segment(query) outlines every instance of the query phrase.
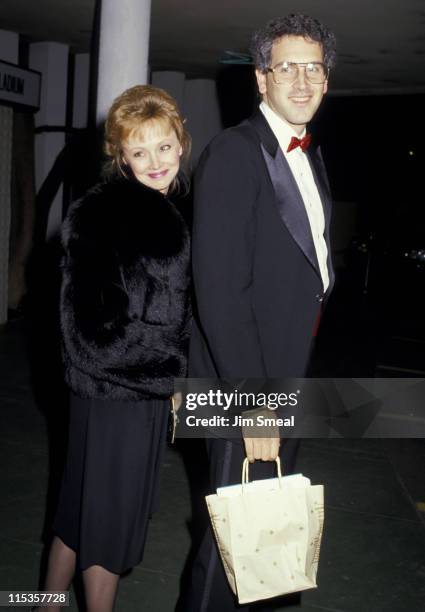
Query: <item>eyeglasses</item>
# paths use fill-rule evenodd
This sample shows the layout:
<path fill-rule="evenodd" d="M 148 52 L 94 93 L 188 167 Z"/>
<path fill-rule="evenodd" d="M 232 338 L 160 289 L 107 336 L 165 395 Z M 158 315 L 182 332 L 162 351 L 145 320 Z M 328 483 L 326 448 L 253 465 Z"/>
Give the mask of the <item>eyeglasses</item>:
<path fill-rule="evenodd" d="M 305 76 L 308 81 L 313 84 L 322 84 L 328 79 L 329 71 L 326 65 L 320 62 L 311 62 L 307 63 L 295 62 L 289 62 L 283 61 L 272 68 L 270 67 L 266 69 L 266 72 L 272 72 L 274 80 L 276 84 L 292 83 L 298 78 L 299 74 L 300 66 L 305 66 Z"/>

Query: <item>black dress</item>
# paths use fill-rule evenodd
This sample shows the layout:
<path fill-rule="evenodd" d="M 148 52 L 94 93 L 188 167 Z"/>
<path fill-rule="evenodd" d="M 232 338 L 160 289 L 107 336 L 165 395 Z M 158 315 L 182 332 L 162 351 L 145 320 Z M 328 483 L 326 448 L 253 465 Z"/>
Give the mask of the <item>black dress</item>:
<path fill-rule="evenodd" d="M 145 186 L 135 179 L 119 179 L 98 185 L 70 207 L 62 229 L 64 253 L 60 313 L 64 352 L 65 379 L 71 391 L 69 447 L 54 530 L 60 539 L 77 553 L 77 566 L 83 570 L 93 565 L 99 565 L 119 575 L 142 560 L 149 517 L 156 504 L 159 468 L 165 439 L 174 378 L 185 375 L 190 318 L 189 297 L 190 275 L 190 248 L 188 232 L 183 220 L 173 204 L 160 193 Z"/>
<path fill-rule="evenodd" d="M 158 474 L 165 441 L 170 403 L 166 400 L 156 399 L 138 401 L 83 399 L 71 393 L 69 441 L 67 458 L 58 508 L 54 524 L 54 531 L 64 543 L 77 552 L 77 566 L 83 570 L 93 565 L 99 565 L 114 573 L 120 574 L 139 563 L 142 559 L 149 518 L 157 505 L 158 483 Z"/>

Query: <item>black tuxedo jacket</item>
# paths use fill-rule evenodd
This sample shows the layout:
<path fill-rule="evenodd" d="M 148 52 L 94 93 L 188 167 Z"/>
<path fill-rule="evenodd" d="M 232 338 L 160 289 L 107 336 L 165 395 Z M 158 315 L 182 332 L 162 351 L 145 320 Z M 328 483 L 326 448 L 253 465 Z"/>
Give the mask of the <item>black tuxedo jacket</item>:
<path fill-rule="evenodd" d="M 202 155 L 195 177 L 194 225 L 193 230 L 193 275 L 197 309 L 191 341 L 188 374 L 193 377 L 258 378 L 303 377 L 308 363 L 315 325 L 325 297 L 317 259 L 305 206 L 295 180 L 275 136 L 261 112 L 257 111 L 253 117 L 237 126 L 224 131 L 211 142 Z M 310 162 L 323 205 L 325 220 L 325 238 L 328 246 L 329 292 L 334 278 L 330 256 L 329 227 L 331 212 L 331 194 L 321 154 L 318 149 L 308 153 Z"/>

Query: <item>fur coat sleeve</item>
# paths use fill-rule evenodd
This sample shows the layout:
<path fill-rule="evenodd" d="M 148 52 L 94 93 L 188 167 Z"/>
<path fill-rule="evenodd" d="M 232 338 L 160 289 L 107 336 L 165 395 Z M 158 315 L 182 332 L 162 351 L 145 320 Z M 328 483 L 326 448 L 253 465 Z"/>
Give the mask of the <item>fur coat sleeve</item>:
<path fill-rule="evenodd" d="M 185 375 L 190 312 L 189 303 L 189 240 L 186 226 L 173 204 L 158 192 L 144 186 L 136 180 L 123 179 L 99 185 L 71 206 L 63 227 L 62 237 L 64 249 L 61 315 L 66 379 L 73 391 L 83 397 L 130 399 L 171 396 L 173 390 L 173 378 Z"/>

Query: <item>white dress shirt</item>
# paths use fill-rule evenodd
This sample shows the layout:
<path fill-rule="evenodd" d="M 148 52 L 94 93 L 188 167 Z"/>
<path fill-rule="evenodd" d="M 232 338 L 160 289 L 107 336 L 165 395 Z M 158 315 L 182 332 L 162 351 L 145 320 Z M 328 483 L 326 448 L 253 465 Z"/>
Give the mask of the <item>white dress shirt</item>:
<path fill-rule="evenodd" d="M 259 107 L 271 128 L 288 163 L 301 194 L 309 221 L 323 285 L 323 289 L 325 293 L 329 285 L 329 276 L 327 264 L 328 250 L 324 236 L 325 222 L 322 202 L 318 191 L 307 155 L 302 151 L 301 147 L 297 147 L 288 153 L 287 150 L 292 137 L 302 138 L 305 134 L 305 130 L 300 136 L 285 122 L 263 101 Z"/>

